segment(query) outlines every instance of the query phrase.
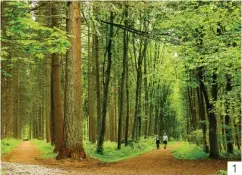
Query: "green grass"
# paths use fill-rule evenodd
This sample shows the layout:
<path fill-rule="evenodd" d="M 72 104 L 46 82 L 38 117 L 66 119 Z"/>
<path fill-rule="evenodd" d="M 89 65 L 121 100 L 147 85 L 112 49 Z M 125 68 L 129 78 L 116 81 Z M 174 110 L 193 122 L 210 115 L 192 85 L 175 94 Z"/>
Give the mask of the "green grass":
<path fill-rule="evenodd" d="M 102 155 L 97 153 L 96 150 L 96 144 L 92 144 L 87 142 L 84 142 L 84 146 L 86 154 L 93 158 L 98 159 L 103 162 L 115 162 L 129 158 L 134 157 L 143 153 L 151 151 L 156 149 L 155 138 L 156 137 L 151 137 L 147 139 L 142 139 L 137 143 L 133 143 L 133 146 L 128 145 L 126 148 L 123 143 L 120 150 L 118 150 L 117 147 L 117 143 L 113 142 L 109 142 L 109 141 L 104 143 L 104 151 Z M 169 142 L 168 145 L 169 146 L 172 144 L 176 143 L 174 142 Z M 161 144 L 161 148 L 162 150 L 162 146 Z"/>
<path fill-rule="evenodd" d="M 177 148 L 172 151 L 172 154 L 175 158 L 180 159 L 197 160 L 202 160 L 208 158 L 208 154 L 204 152 L 202 148 L 197 146 L 198 145 L 192 144 L 190 144 L 186 142 L 186 143 L 183 144 Z"/>
<path fill-rule="evenodd" d="M 1 155 L 3 155 L 10 152 L 21 143 L 21 140 L 19 140 L 11 138 L 7 138 L 5 139 L 1 139 Z"/>
<path fill-rule="evenodd" d="M 227 171 L 225 170 L 220 170 L 219 173 L 219 175 L 227 175 Z"/>
<path fill-rule="evenodd" d="M 44 140 L 40 140 L 34 139 L 30 141 L 35 144 L 38 149 L 40 150 L 41 154 L 41 158 L 45 159 L 54 158 L 57 156 L 57 155 L 58 154 L 53 152 L 54 148 L 54 146 L 53 146 L 49 143 L 48 143 Z"/>

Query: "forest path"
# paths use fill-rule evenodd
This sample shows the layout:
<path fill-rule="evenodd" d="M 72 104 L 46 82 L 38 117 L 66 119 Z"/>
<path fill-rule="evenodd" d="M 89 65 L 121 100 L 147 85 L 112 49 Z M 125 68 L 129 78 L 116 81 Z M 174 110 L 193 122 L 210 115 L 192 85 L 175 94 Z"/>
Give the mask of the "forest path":
<path fill-rule="evenodd" d="M 106 166 L 100 169 L 106 174 L 111 174 L 109 173 L 124 175 L 124 174 L 137 175 L 214 175 L 223 169 L 227 169 L 227 162 L 223 160 L 183 160 L 175 159 L 172 155 L 172 150 L 176 147 L 180 145 L 180 143 L 172 145 L 166 149 L 164 149 L 161 145 L 161 149 L 157 150 L 132 158 L 112 164 Z"/>
<path fill-rule="evenodd" d="M 36 147 L 30 142 L 23 142 L 15 149 L 10 153 L 2 158 L 5 162 L 3 162 L 3 166 L 8 175 L 14 172 L 13 174 L 19 174 L 20 171 L 28 172 L 28 174 L 36 174 L 37 170 L 39 173 L 38 174 L 54 174 L 73 174 L 92 175 L 96 174 L 101 175 L 109 175 L 113 174 L 118 175 L 215 175 L 219 170 L 227 168 L 227 162 L 223 160 L 181 160 L 175 159 L 172 155 L 172 149 L 180 145 L 180 142 L 170 146 L 166 149 L 161 148 L 145 154 L 114 163 L 101 163 L 95 160 L 89 158 L 85 161 L 78 161 L 69 159 L 61 160 L 49 159 L 47 160 L 39 159 L 40 154 Z M 19 162 L 27 164 L 37 164 L 35 165 L 28 165 L 8 163 L 7 162 L 15 162 Z"/>
<path fill-rule="evenodd" d="M 3 156 L 2 160 L 4 161 L 11 162 L 19 163 L 32 164 L 38 164 L 37 159 L 41 154 L 40 152 L 32 142 L 28 141 L 23 141 L 23 142 L 19 144 L 19 146 L 14 149 L 9 153 Z"/>

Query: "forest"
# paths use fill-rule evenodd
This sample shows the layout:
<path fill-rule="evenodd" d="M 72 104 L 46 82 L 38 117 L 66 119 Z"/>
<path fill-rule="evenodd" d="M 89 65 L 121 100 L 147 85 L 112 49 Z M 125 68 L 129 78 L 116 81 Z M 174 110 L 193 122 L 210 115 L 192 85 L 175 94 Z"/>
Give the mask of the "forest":
<path fill-rule="evenodd" d="M 120 1 L 41 1 L 28 0 L 24 1 L 1 1 L 1 141 L 11 138 L 18 140 L 41 140 L 53 146 L 56 160 L 70 158 L 83 161 L 91 155 L 88 150 L 90 146 L 94 155 L 99 156 L 105 155 L 106 144 L 114 144 L 113 150 L 119 151 L 150 140 L 156 150 L 155 138 L 158 134 L 161 138 L 165 132 L 168 136 L 168 149 L 171 142 L 188 142 L 200 148 L 209 159 L 220 159 L 225 155 L 234 155 L 241 151 L 241 63 L 240 59 L 241 39 L 241 1 L 235 1 Z"/>

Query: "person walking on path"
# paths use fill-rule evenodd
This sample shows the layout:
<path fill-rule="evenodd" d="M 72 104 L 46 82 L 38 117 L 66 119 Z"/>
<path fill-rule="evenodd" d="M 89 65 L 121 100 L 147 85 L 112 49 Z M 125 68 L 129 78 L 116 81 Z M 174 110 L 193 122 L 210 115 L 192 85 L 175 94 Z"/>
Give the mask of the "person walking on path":
<path fill-rule="evenodd" d="M 156 140 L 157 149 L 159 149 L 160 145 L 160 139 L 159 135 L 157 135 Z"/>
<path fill-rule="evenodd" d="M 167 137 L 166 133 L 164 133 L 163 138 L 163 144 L 165 144 L 164 149 L 166 149 L 168 140 L 168 135 Z"/>

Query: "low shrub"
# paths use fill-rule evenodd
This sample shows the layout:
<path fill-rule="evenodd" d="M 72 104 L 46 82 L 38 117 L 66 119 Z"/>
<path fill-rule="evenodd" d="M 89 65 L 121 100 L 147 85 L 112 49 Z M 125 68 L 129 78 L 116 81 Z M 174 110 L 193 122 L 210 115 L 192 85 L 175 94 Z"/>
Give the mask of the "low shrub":
<path fill-rule="evenodd" d="M 203 136 L 201 128 L 200 130 L 196 130 L 191 132 L 187 137 L 189 143 L 193 143 L 199 145 L 203 144 Z"/>

